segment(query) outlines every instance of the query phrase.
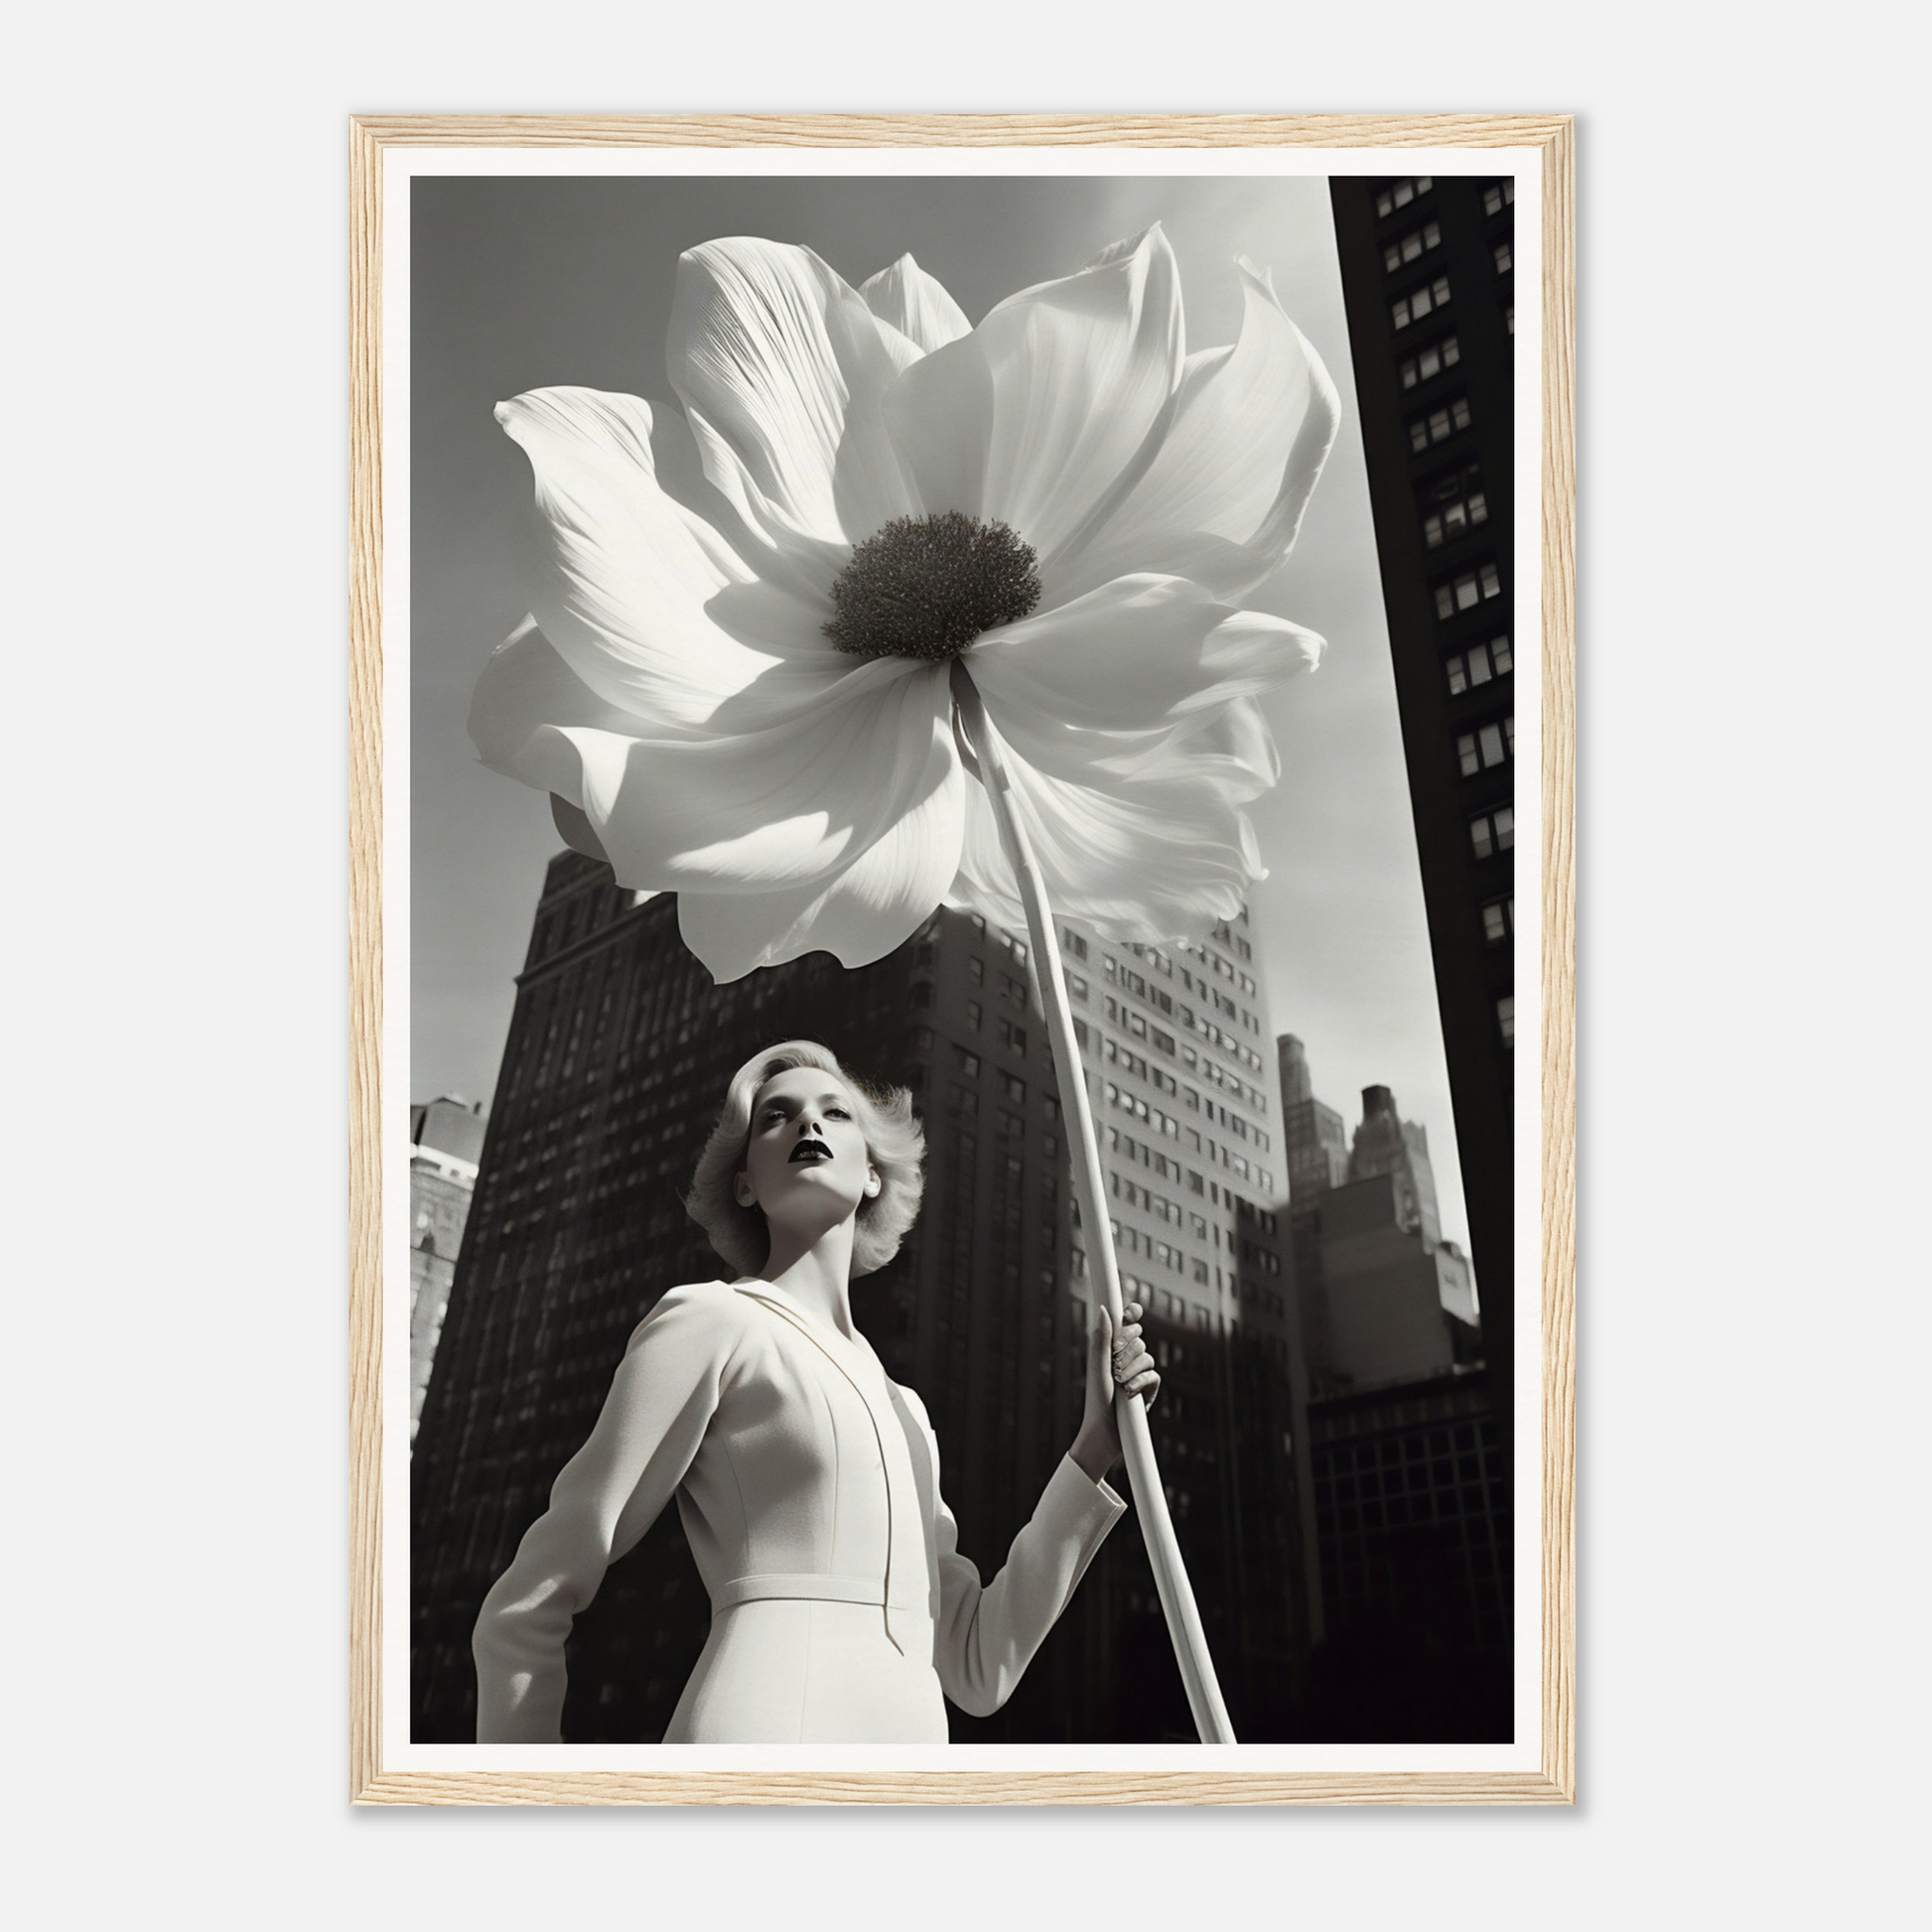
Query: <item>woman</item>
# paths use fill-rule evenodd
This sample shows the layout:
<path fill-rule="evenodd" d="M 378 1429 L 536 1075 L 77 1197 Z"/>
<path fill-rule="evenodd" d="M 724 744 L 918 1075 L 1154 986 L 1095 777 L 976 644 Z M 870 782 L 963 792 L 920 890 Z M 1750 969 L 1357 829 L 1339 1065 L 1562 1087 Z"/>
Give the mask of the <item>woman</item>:
<path fill-rule="evenodd" d="M 484 1603 L 476 1631 L 480 1742 L 559 1742 L 566 1636 L 610 1565 L 637 1543 L 672 1493 L 714 1609 L 710 1636 L 665 1733 L 664 1742 L 946 1742 L 945 1697 L 977 1716 L 1002 1707 L 1125 1505 L 1104 1480 L 1120 1459 L 1114 1385 L 1152 1400 L 1160 1383 L 1131 1303 L 1117 1341 L 1099 1309 L 1090 1341 L 1083 1422 L 999 1575 L 989 1585 L 956 1549 L 956 1523 L 937 1492 L 938 1449 L 919 1398 L 891 1380 L 851 1319 L 849 1281 L 891 1259 L 917 1214 L 924 1141 L 905 1091 L 874 1095 L 846 1076 L 825 1047 L 794 1040 L 759 1054 L 738 1071 L 698 1168 L 688 1207 L 742 1278 L 669 1290 L 634 1332 L 600 1419 Z"/>

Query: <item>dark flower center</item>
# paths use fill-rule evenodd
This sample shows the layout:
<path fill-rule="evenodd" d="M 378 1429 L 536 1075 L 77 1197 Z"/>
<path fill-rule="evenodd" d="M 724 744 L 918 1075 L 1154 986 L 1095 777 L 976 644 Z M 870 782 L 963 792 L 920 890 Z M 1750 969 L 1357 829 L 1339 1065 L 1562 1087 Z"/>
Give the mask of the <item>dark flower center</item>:
<path fill-rule="evenodd" d="M 1041 593 L 1035 551 L 1008 526 L 949 511 L 931 516 L 896 518 L 855 548 L 850 561 L 830 589 L 836 615 L 821 627 L 840 649 L 865 656 L 901 655 L 938 661 L 957 655 L 987 629 L 1018 621 L 1035 608 Z"/>

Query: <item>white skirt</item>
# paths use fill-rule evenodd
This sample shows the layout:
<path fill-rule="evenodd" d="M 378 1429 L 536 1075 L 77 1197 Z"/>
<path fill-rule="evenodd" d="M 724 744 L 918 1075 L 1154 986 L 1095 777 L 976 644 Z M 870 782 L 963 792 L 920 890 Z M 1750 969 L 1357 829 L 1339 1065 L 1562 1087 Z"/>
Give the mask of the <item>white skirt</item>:
<path fill-rule="evenodd" d="M 943 1695 L 933 1664 L 933 1625 L 929 1616 L 894 1608 L 889 1637 L 886 1613 L 878 1604 L 763 1597 L 726 1607 L 714 1616 L 709 1638 L 663 1736 L 664 1743 L 774 1743 L 807 1742 L 947 1743 L 949 1733 Z"/>

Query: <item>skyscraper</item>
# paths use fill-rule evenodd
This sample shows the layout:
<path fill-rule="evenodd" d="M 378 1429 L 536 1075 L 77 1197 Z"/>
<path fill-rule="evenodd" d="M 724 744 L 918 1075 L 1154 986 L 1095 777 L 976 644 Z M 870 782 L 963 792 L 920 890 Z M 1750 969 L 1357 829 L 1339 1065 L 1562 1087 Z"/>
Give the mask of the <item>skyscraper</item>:
<path fill-rule="evenodd" d="M 1513 534 L 1514 427 L 1513 179 L 1472 177 L 1332 178 L 1330 190 L 1392 654 L 1476 1277 L 1480 1285 L 1491 1370 L 1504 1390 L 1511 1386 L 1513 1314 L 1513 1168 L 1512 1153 L 1514 741 Z M 1502 1401 L 1495 1415 L 1507 1443 L 1510 1405 Z"/>
<path fill-rule="evenodd" d="M 1442 1239 L 1439 1209 L 1425 1127 L 1400 1119 L 1389 1087 L 1374 1084 L 1362 1090 L 1362 1120 L 1355 1133 L 1348 1162 L 1348 1180 L 1357 1181 L 1380 1175 L 1390 1175 L 1397 1183 L 1398 1212 L 1402 1225 L 1422 1235 L 1426 1247 L 1433 1251 Z"/>
<path fill-rule="evenodd" d="M 410 1183 L 411 1187 L 411 1314 L 410 1331 L 412 1439 L 418 1424 L 440 1336 L 475 1184 L 484 1132 L 480 1108 L 450 1095 L 411 1108 Z"/>
<path fill-rule="evenodd" d="M 1285 1035 L 1279 1043 L 1284 1089 L 1300 1096 L 1286 1111 L 1290 1171 L 1298 1178 L 1287 1210 L 1303 1314 L 1303 1344 L 1312 1391 L 1317 1394 L 1440 1372 L 1478 1356 L 1475 1299 L 1466 1255 L 1443 1237 L 1425 1128 L 1401 1119 L 1391 1090 L 1378 1084 L 1362 1090 L 1363 1114 L 1344 1167 L 1339 1150 L 1347 1143 L 1341 1116 L 1314 1097 L 1306 1052 L 1299 1038 Z"/>
<path fill-rule="evenodd" d="M 853 972 L 818 954 L 718 987 L 678 940 L 674 901 L 620 892 L 604 866 L 568 853 L 552 862 L 517 992 L 468 1237 L 413 1461 L 414 1725 L 419 1739 L 462 1740 L 474 1724 L 469 1635 L 478 1604 L 593 1421 L 631 1328 L 668 1285 L 725 1273 L 679 1198 L 733 1070 L 759 1047 L 798 1035 L 824 1040 L 860 1075 L 912 1088 L 927 1132 L 927 1192 L 919 1223 L 897 1260 L 853 1289 L 855 1312 L 892 1374 L 922 1392 L 942 1449 L 941 1480 L 968 1554 L 990 1575 L 1071 1438 L 1082 1400 L 1090 1282 L 1072 1204 L 1057 1084 L 1021 938 L 946 908 L 889 958 Z M 1167 1381 L 1153 1420 L 1178 1530 L 1235 1715 L 1281 1709 L 1309 1632 L 1302 1536 L 1311 1516 L 1299 1392 L 1293 1278 L 1269 1198 L 1280 1185 L 1282 1143 L 1250 938 L 1239 920 L 1196 948 L 1133 948 L 1063 933 L 1128 1296 L 1143 1301 Z M 1006 1712 L 953 1725 L 962 1738 L 1191 1734 L 1137 1536 L 1114 1536 Z M 572 1637 L 567 1737 L 626 1741 L 658 1735 L 704 1637 L 709 1606 L 670 1512 L 613 1572 Z"/>
<path fill-rule="evenodd" d="M 1348 1178 L 1349 1149 L 1345 1124 L 1340 1113 L 1314 1097 L 1304 1043 L 1293 1035 L 1283 1035 L 1278 1041 L 1278 1063 L 1282 1092 L 1291 1205 L 1311 1203 L 1320 1193 Z"/>

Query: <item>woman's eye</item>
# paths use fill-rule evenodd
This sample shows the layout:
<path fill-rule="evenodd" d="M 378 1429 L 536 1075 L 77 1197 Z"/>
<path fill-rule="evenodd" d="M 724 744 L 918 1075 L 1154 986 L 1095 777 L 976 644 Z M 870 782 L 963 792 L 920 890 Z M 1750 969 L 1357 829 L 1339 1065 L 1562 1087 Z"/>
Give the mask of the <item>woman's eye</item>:
<path fill-rule="evenodd" d="M 834 1106 L 826 1110 L 828 1117 L 839 1119 L 847 1119 L 851 1117 L 848 1111 L 842 1108 Z"/>

